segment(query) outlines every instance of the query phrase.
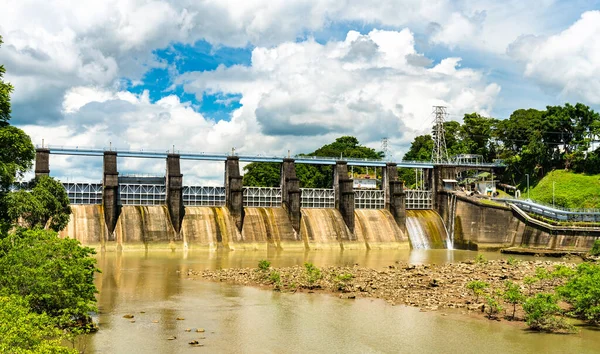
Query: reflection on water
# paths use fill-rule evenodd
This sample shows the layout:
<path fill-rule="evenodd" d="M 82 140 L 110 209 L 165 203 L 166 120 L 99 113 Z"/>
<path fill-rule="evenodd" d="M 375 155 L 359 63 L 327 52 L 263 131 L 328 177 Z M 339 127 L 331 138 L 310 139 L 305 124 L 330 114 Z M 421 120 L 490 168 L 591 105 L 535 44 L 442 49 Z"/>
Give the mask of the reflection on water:
<path fill-rule="evenodd" d="M 572 336 L 533 334 L 506 324 L 453 314 L 442 316 L 438 313 L 422 313 L 418 309 L 390 305 L 382 301 L 369 299 L 343 300 L 331 296 L 302 293 L 288 294 L 187 278 L 187 269 L 255 267 L 259 259 L 269 259 L 275 267 L 288 266 L 311 262 L 319 266 L 356 264 L 380 269 L 399 261 L 414 263 L 440 263 L 474 259 L 476 252 L 443 250 L 383 251 L 251 252 L 149 252 L 104 253 L 97 256 L 102 273 L 97 277 L 100 331 L 86 339 L 86 353 L 180 353 L 203 350 L 213 353 L 382 353 L 495 353 L 499 351 L 506 353 L 593 353 L 600 345 L 600 333 L 587 330 Z M 187 343 L 195 338 L 205 344 L 205 348 L 193 348 Z M 136 315 L 133 323 L 121 316 L 128 313 Z M 497 253 L 484 253 L 487 259 L 502 257 Z M 194 328 L 205 328 L 205 333 L 195 333 Z M 177 336 L 176 340 L 167 340 L 171 336 Z"/>

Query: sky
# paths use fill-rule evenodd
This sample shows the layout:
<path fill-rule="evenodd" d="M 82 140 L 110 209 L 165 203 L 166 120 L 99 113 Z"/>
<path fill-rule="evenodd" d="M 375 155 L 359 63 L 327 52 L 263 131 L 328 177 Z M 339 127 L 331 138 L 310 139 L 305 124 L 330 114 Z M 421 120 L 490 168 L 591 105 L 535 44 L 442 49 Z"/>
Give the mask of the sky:
<path fill-rule="evenodd" d="M 280 155 L 307 153 L 344 135 L 356 136 L 363 144 L 381 151 L 381 139 L 388 138 L 390 159 L 400 160 L 415 136 L 431 131 L 433 105 L 446 105 L 450 120 L 461 121 L 464 114 L 475 112 L 495 118 L 508 118 L 513 110 L 581 102 L 600 111 L 600 0 L 502 0 L 376 0 L 94 0 L 0 0 L 0 33 L 5 43 L 0 48 L 0 62 L 6 69 L 5 79 L 13 84 L 11 123 L 25 130 L 36 145 L 69 146 L 139 150 L 214 152 L 227 153 L 234 147 L 238 153 Z M 66 181 L 101 181 L 102 158 L 50 156 L 51 175 Z M 181 161 L 185 185 L 222 185 L 224 165 L 216 162 Z M 120 174 L 164 175 L 165 161 L 119 158 Z"/>

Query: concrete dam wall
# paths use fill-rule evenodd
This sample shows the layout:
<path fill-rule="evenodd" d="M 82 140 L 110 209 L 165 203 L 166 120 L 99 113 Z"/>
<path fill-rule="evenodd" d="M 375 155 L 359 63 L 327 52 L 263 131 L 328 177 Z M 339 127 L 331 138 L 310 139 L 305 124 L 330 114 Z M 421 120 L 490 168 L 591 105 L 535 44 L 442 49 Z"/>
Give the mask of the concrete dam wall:
<path fill-rule="evenodd" d="M 329 248 L 352 249 L 410 248 L 408 238 L 398 225 L 390 212 L 386 210 L 355 210 L 355 233 L 350 232 L 340 212 L 335 209 L 303 209 L 299 232 L 295 231 L 285 208 L 246 208 L 242 230 L 238 230 L 235 219 L 226 207 L 186 207 L 180 232 L 176 234 L 169 217 L 169 212 L 166 206 L 123 206 L 113 234 L 108 234 L 102 205 L 72 205 L 72 214 L 68 226 L 60 233 L 61 237 L 75 238 L 83 244 L 96 248 L 109 250 L 150 248 L 193 249 L 227 249 L 231 250 L 248 249 L 318 249 Z"/>
<path fill-rule="evenodd" d="M 517 247 L 572 251 L 588 251 L 600 236 L 600 230 L 595 230 L 573 227 L 554 227 L 520 214 L 509 206 L 487 204 L 472 198 L 441 193 L 438 197 L 439 212 L 446 225 L 451 225 L 453 233 L 453 241 L 456 248 L 477 250 L 478 249 L 496 249 L 508 247 Z"/>

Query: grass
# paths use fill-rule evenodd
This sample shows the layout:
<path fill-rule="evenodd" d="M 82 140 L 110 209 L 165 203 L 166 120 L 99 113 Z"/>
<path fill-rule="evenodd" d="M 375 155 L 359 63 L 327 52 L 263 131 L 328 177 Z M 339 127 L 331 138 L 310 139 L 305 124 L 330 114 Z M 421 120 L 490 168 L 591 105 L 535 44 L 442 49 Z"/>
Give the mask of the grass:
<path fill-rule="evenodd" d="M 530 197 L 532 200 L 552 205 L 553 197 L 553 183 L 554 185 L 554 198 L 556 206 L 567 208 L 576 209 L 600 208 L 600 175 L 592 175 L 578 174 L 562 170 L 556 170 L 547 174 L 535 187 L 530 190 Z M 523 198 L 527 198 L 527 190 L 522 193 Z"/>

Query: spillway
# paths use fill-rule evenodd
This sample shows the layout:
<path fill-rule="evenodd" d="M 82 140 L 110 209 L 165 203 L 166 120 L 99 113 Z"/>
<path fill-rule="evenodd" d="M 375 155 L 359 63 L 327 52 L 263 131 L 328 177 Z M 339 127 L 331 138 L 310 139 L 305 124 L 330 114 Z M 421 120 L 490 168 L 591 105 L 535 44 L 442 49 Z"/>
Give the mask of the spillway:
<path fill-rule="evenodd" d="M 186 207 L 180 234 L 176 234 L 170 222 L 168 211 L 165 206 L 123 206 L 114 233 L 108 236 L 101 205 L 73 205 L 71 219 L 66 229 L 60 232 L 61 237 L 75 238 L 85 245 L 107 249 L 157 248 L 222 249 L 238 250 L 247 249 L 351 249 L 408 248 L 408 238 L 397 225 L 388 210 L 355 210 L 355 233 L 350 232 L 338 210 L 332 208 L 326 209 L 303 209 L 300 230 L 294 230 L 284 208 L 246 208 L 242 231 L 238 230 L 233 219 L 226 207 Z"/>
<path fill-rule="evenodd" d="M 432 210 L 406 210 L 406 226 L 409 236 L 411 245 L 413 249 L 423 249 L 448 248 L 448 234 L 441 218 L 439 214 Z"/>

